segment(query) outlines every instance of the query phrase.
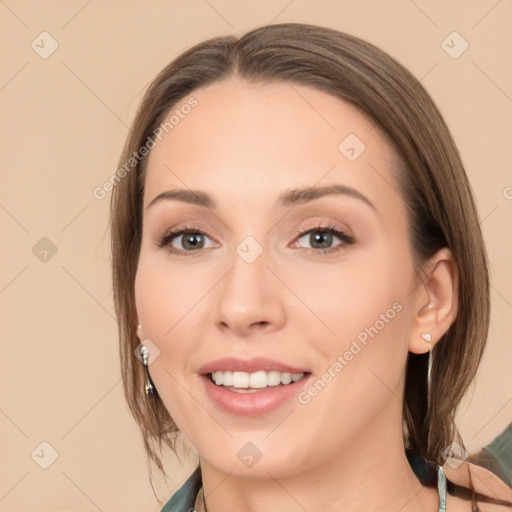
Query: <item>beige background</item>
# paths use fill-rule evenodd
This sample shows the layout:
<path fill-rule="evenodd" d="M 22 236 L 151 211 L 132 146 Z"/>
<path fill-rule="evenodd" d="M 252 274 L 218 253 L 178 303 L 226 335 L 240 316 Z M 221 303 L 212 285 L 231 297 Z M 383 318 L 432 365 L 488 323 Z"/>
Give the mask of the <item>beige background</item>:
<path fill-rule="evenodd" d="M 512 420 L 511 323 L 512 305 L 511 238 L 512 214 L 512 69 L 510 65 L 512 4 L 510 0 L 452 1 L 320 1 L 284 0 L 241 2 L 230 0 L 152 1 L 26 1 L 0 0 L 2 64 L 0 83 L 2 165 L 0 196 L 0 223 L 2 231 L 2 263 L 0 269 L 0 301 L 2 342 L 0 384 L 0 511 L 124 511 L 159 510 L 148 480 L 141 438 L 123 400 L 109 272 L 108 199 L 96 200 L 91 193 L 115 172 L 121 147 L 145 86 L 165 64 L 187 47 L 207 37 L 231 33 L 240 34 L 254 26 L 285 21 L 300 21 L 327 25 L 367 39 L 395 56 L 421 80 L 443 112 L 459 147 L 476 194 L 492 266 L 493 279 L 491 340 L 477 381 L 460 412 L 460 426 L 467 445 L 475 451 L 496 436 Z M 169 456 L 170 481 L 157 481 L 158 493 L 164 501 L 186 477 L 195 460 L 181 466 Z M 470 44 L 467 50 L 455 60 L 440 45 L 455 30 Z M 48 36 L 37 37 L 45 30 L 58 42 L 58 49 L 45 60 L 31 48 L 32 41 L 40 53 L 51 48 Z M 50 461 L 51 449 L 38 446 L 45 440 L 59 455 L 47 470 L 38 465 Z M 58 248 L 41 261 L 47 241 L 39 242 L 45 236 Z"/>

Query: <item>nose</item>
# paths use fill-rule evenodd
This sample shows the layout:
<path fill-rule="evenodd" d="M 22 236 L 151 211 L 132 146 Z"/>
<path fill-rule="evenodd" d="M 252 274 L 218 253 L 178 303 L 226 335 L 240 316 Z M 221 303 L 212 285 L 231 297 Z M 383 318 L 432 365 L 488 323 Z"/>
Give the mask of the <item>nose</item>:
<path fill-rule="evenodd" d="M 254 261 L 249 263 L 236 253 L 233 256 L 231 269 L 216 289 L 215 303 L 213 309 L 213 321 L 218 328 L 224 331 L 230 331 L 236 336 L 244 338 L 257 333 L 268 333 L 281 328 L 285 322 L 284 293 L 283 285 L 267 267 L 267 260 L 264 252 Z"/>

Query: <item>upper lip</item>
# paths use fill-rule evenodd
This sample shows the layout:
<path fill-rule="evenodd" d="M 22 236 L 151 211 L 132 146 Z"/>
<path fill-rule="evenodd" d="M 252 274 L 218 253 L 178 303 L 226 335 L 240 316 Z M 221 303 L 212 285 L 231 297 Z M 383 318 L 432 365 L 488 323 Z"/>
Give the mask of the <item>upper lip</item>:
<path fill-rule="evenodd" d="M 290 373 L 295 374 L 302 373 L 306 373 L 306 370 L 294 367 L 284 363 L 263 357 L 255 357 L 248 360 L 244 360 L 230 357 L 226 357 L 209 362 L 199 368 L 198 373 L 204 375 L 212 373 L 216 371 L 237 371 L 251 373 L 259 371 L 264 371 L 268 372 L 273 371 L 278 371 L 282 373 Z"/>

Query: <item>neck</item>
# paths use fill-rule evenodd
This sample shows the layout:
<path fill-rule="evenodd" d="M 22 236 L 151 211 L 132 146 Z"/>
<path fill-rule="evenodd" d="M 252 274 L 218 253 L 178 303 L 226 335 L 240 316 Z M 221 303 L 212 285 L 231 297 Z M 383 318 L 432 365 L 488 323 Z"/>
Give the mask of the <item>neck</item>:
<path fill-rule="evenodd" d="M 278 479 L 273 477 L 271 468 L 259 478 L 245 478 L 224 473 L 205 461 L 201 461 L 202 476 L 207 508 L 207 512 L 266 512 L 272 510 L 283 512 L 302 512 L 306 510 L 365 512 L 369 510 L 384 512 L 438 512 L 438 497 L 437 488 L 427 488 L 422 486 L 409 464 L 404 451 L 401 429 L 396 429 L 396 424 L 391 427 L 388 419 L 388 423 L 376 421 L 366 428 L 366 432 L 359 432 L 357 438 L 345 444 L 343 449 L 338 450 L 334 447 L 330 459 L 323 461 L 321 466 L 308 466 L 302 471 Z"/>

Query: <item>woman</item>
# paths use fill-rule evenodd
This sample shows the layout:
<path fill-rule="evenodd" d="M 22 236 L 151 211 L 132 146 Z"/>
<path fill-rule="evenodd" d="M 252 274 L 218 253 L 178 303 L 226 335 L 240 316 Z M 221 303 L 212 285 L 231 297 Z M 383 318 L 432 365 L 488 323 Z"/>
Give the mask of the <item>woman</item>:
<path fill-rule="evenodd" d="M 485 346 L 489 320 L 489 287 L 487 261 L 473 197 L 458 151 L 439 111 L 417 80 L 390 56 L 365 41 L 330 29 L 300 24 L 282 24 L 257 29 L 238 39 L 231 36 L 206 41 L 183 53 L 158 75 L 145 94 L 123 152 L 111 209 L 114 296 L 119 320 L 124 389 L 131 410 L 142 431 L 148 456 L 161 470 L 161 447 L 175 447 L 178 431 L 196 447 L 201 465 L 162 511 L 299 510 L 459 511 L 477 509 L 477 495 L 469 499 L 452 486 L 448 495 L 442 464 L 448 449 L 463 445 L 454 422 L 455 411 L 475 374 Z"/>

